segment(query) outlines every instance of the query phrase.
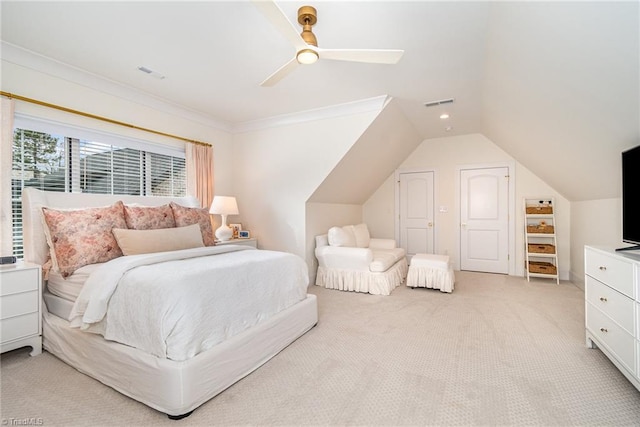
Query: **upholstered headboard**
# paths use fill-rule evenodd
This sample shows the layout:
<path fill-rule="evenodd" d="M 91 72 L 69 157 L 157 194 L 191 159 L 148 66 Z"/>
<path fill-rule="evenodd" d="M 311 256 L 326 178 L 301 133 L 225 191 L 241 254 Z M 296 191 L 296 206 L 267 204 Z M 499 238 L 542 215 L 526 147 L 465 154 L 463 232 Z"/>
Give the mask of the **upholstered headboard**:
<path fill-rule="evenodd" d="M 49 249 L 47 244 L 42 217 L 42 207 L 48 207 L 56 209 L 72 209 L 108 206 L 120 200 L 127 204 L 137 204 L 145 206 L 160 206 L 173 201 L 183 206 L 192 207 L 200 207 L 199 201 L 194 197 L 170 197 L 148 196 L 113 195 L 78 193 L 51 192 L 28 187 L 23 189 L 22 198 L 22 209 L 24 252 L 25 261 L 42 265 L 46 262 Z"/>

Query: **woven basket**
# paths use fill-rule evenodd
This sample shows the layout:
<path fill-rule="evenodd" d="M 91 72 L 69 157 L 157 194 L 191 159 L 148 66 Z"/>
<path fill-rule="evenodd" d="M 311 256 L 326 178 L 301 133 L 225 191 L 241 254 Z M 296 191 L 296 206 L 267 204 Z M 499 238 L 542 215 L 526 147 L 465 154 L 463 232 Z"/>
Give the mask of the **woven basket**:
<path fill-rule="evenodd" d="M 529 272 L 532 273 L 555 275 L 557 274 L 557 270 L 556 266 L 552 264 L 547 262 L 543 262 L 529 261 Z"/>
<path fill-rule="evenodd" d="M 528 244 L 528 249 L 527 249 L 529 253 L 555 254 L 555 246 L 550 244 Z"/>
<path fill-rule="evenodd" d="M 553 207 L 551 206 L 527 206 L 526 209 L 526 214 L 552 214 L 553 212 Z"/>
<path fill-rule="evenodd" d="M 553 234 L 554 232 L 554 226 L 550 225 L 527 225 L 527 233 L 534 233 L 549 234 Z"/>

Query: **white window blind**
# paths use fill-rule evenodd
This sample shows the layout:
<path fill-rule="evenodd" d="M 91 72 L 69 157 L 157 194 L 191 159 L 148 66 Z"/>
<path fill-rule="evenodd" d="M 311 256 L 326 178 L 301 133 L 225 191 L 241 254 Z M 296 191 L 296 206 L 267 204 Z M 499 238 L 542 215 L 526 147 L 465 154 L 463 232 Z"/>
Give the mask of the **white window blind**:
<path fill-rule="evenodd" d="M 159 196 L 184 196 L 186 192 L 186 176 L 184 151 L 128 138 L 118 138 L 112 134 L 105 134 L 86 129 L 66 127 L 62 124 L 37 120 L 17 116 L 14 132 L 12 176 L 13 237 L 14 255 L 21 258 L 23 254 L 21 197 L 23 187 L 35 187 L 47 191 L 76 192 L 111 194 Z"/>

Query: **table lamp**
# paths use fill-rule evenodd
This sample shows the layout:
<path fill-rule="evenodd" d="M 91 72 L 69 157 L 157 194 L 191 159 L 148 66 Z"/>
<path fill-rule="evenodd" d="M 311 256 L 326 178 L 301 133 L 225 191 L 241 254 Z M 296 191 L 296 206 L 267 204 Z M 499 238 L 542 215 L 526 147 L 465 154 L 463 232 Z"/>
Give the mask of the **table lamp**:
<path fill-rule="evenodd" d="M 210 214 L 217 214 L 221 215 L 221 225 L 215 232 L 215 237 L 221 241 L 227 241 L 231 239 L 233 232 L 231 228 L 227 224 L 227 215 L 235 215 L 239 214 L 236 199 L 235 197 L 223 196 L 214 196 L 210 209 Z"/>

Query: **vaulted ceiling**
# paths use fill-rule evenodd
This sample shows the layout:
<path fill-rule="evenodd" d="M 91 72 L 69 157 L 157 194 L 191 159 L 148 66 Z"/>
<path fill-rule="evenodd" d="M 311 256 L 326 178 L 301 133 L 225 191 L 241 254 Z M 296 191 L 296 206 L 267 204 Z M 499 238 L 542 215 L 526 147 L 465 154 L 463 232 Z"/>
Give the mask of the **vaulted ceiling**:
<path fill-rule="evenodd" d="M 392 96 L 423 139 L 481 132 L 571 201 L 619 197 L 619 157 L 622 150 L 640 144 L 640 47 L 638 2 L 595 2 L 315 1 L 319 21 L 313 28 L 321 48 L 403 49 L 405 53 L 397 65 L 379 65 L 322 60 L 311 66 L 301 66 L 274 87 L 261 87 L 259 83 L 294 56 L 294 48 L 249 1 L 37 2 L 1 1 L 1 37 L 5 47 L 25 49 L 102 78 L 145 96 L 150 96 L 207 116 L 232 131 L 263 119 L 384 95 Z M 287 1 L 277 3 L 292 22 L 296 22 L 297 8 L 307 3 Z M 452 98 L 455 102 L 426 109 L 424 102 Z M 138 70 L 141 65 L 166 77 L 161 80 Z M 443 111 L 451 115 L 446 121 L 438 118 Z M 3 61 L 13 61 L 3 54 Z"/>

